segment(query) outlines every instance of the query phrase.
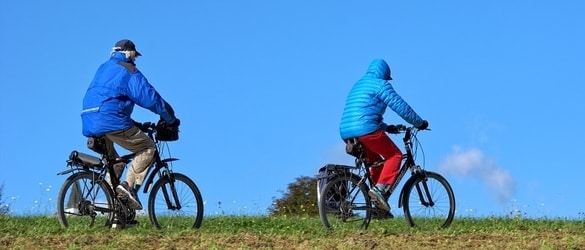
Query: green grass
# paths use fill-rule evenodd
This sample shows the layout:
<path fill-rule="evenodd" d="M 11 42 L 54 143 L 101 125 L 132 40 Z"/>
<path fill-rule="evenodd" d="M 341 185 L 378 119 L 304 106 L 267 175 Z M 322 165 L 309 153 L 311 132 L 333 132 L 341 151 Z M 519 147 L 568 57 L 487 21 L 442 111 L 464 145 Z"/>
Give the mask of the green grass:
<path fill-rule="evenodd" d="M 585 220 L 484 218 L 480 219 L 466 218 L 456 218 L 451 226 L 444 230 L 409 228 L 404 218 L 379 221 L 372 221 L 368 230 L 341 229 L 333 231 L 324 229 L 318 217 L 279 217 L 275 218 L 260 216 L 229 216 L 205 217 L 201 228 L 197 230 L 178 229 L 156 231 L 151 225 L 147 217 L 139 217 L 140 226 L 121 230 L 98 227 L 89 229 L 79 228 L 62 228 L 55 217 L 47 216 L 0 216 L 0 249 L 235 249 L 430 249 L 585 249 Z"/>

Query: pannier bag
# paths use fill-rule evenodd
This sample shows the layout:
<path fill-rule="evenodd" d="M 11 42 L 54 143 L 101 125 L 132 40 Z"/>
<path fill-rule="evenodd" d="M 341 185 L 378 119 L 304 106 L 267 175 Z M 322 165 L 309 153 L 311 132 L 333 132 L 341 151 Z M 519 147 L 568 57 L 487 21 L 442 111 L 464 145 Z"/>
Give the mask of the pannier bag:
<path fill-rule="evenodd" d="M 317 178 L 317 200 L 319 204 L 321 198 L 327 199 L 327 209 L 332 210 L 337 210 L 339 202 L 340 202 L 346 198 L 348 190 L 347 183 L 339 183 L 342 186 L 335 188 L 341 192 L 336 192 L 332 191 L 327 193 L 325 197 L 321 197 L 321 192 L 328 182 L 333 178 L 338 175 L 351 175 L 350 169 L 353 167 L 342 165 L 332 164 L 328 164 L 323 167 L 319 169 L 319 172 Z"/>

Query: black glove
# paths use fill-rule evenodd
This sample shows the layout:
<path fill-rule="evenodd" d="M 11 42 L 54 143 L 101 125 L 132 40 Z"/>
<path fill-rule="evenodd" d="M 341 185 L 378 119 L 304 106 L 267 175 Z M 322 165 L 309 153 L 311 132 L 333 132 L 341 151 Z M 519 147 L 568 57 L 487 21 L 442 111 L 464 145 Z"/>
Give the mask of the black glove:
<path fill-rule="evenodd" d="M 417 129 L 422 130 L 424 130 L 428 128 L 429 124 L 427 120 L 423 120 L 423 122 L 419 127 L 418 125 Z"/>
<path fill-rule="evenodd" d="M 179 127 L 180 125 L 180 120 L 177 118 L 174 119 L 176 120 L 172 123 L 167 125 L 170 127 Z"/>
<path fill-rule="evenodd" d="M 158 122 L 157 126 L 170 127 L 179 127 L 180 125 L 180 120 L 177 118 L 176 117 L 174 122 L 169 124 L 165 120 L 161 118 Z"/>
<path fill-rule="evenodd" d="M 387 133 L 394 134 L 399 134 L 400 132 L 401 125 L 388 125 L 385 130 Z"/>

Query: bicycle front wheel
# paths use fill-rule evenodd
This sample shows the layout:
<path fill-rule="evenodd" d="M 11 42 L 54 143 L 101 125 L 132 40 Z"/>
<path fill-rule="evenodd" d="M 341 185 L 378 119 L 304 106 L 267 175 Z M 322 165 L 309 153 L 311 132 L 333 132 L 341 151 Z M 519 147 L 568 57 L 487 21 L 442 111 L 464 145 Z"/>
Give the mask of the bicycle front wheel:
<path fill-rule="evenodd" d="M 337 175 L 329 180 L 325 186 L 321 191 L 320 197 L 318 204 L 320 218 L 324 227 L 331 230 L 344 228 L 351 229 L 367 229 L 370 221 L 372 208 L 368 193 L 368 187 L 364 183 L 360 183 L 360 178 L 354 175 Z"/>
<path fill-rule="evenodd" d="M 57 216 L 60 223 L 63 227 L 91 227 L 94 225 L 109 226 L 114 215 L 114 211 L 113 207 L 114 202 L 112 189 L 106 181 L 96 173 L 92 172 L 79 172 L 68 177 L 62 186 L 58 195 L 57 202 Z"/>
<path fill-rule="evenodd" d="M 166 176 L 158 180 L 154 185 L 150 193 L 148 204 L 148 210 L 150 219 L 154 227 L 158 229 L 189 228 L 200 228 L 203 217 L 203 200 L 200 192 L 197 186 L 191 179 L 184 175 L 179 173 L 173 173 L 169 176 Z"/>
<path fill-rule="evenodd" d="M 446 179 L 437 173 L 426 171 L 427 173 L 412 177 L 415 178 L 405 184 L 405 190 L 403 200 L 405 217 L 410 226 L 414 227 L 434 229 L 441 229 L 449 227 L 454 217 L 455 209 L 455 199 L 453 191 Z"/>

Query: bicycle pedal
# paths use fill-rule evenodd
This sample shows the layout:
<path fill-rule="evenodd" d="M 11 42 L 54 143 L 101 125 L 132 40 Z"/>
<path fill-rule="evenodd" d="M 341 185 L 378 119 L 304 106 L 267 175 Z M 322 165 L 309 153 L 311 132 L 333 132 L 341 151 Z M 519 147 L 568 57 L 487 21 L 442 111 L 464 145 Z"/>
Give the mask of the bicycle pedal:
<path fill-rule="evenodd" d="M 129 227 L 137 227 L 140 223 L 138 221 L 134 220 L 128 220 L 130 221 L 126 221 L 126 226 Z"/>
<path fill-rule="evenodd" d="M 382 220 L 386 219 L 390 219 L 394 218 L 393 214 L 391 212 L 387 211 L 386 211 L 379 209 L 380 210 L 373 211 L 372 217 L 376 219 Z"/>
<path fill-rule="evenodd" d="M 128 197 L 118 197 L 118 200 L 122 202 L 123 204 L 127 205 L 128 203 Z"/>

